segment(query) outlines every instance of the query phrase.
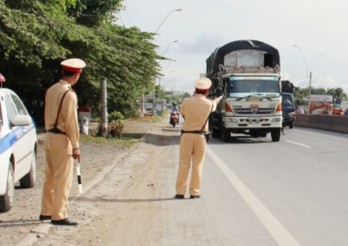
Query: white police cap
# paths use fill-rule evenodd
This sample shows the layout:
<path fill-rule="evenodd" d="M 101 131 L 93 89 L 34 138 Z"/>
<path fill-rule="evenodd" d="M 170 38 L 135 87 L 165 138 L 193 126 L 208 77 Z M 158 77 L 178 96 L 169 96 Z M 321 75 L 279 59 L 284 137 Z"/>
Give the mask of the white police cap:
<path fill-rule="evenodd" d="M 194 85 L 196 89 L 205 90 L 209 89 L 210 88 L 212 83 L 211 80 L 205 77 L 203 77 L 201 78 L 196 81 L 195 81 Z"/>

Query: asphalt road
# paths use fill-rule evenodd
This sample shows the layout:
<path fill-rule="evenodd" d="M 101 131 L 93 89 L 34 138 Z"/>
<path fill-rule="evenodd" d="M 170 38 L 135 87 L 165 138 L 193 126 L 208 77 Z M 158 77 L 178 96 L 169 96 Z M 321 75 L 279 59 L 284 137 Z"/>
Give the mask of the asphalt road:
<path fill-rule="evenodd" d="M 228 144 L 215 140 L 210 143 L 204 173 L 203 189 L 205 194 L 204 199 L 209 201 L 212 207 L 222 207 L 214 211 L 219 215 L 214 217 L 220 222 L 212 235 L 212 241 L 217 234 L 219 239 L 224 235 L 233 243 L 224 245 L 325 245 L 348 245 L 348 177 L 347 153 L 348 139 L 347 135 L 338 134 L 301 128 L 295 128 L 290 130 L 287 128 L 279 143 L 272 143 L 270 137 L 258 139 L 242 138 L 234 139 Z M 222 230 L 227 234 L 221 235 Z"/>
<path fill-rule="evenodd" d="M 215 139 L 210 142 L 204 167 L 201 199 L 180 201 L 163 205 L 161 209 L 162 234 L 157 245 L 282 245 L 348 245 L 348 172 L 347 157 L 348 135 L 333 133 L 302 128 L 285 129 L 285 134 L 278 143 L 273 143 L 270 137 L 257 139 L 242 137 L 232 139 L 229 144 Z"/>

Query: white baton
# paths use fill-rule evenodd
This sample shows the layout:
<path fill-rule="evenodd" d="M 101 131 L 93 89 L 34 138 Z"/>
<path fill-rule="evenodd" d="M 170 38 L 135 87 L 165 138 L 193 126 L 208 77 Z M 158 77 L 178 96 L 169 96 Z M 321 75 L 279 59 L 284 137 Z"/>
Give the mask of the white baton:
<path fill-rule="evenodd" d="M 80 160 L 81 159 L 77 158 L 75 160 L 74 158 L 75 165 L 74 165 L 76 169 L 77 180 L 79 189 L 79 194 L 82 194 L 83 193 L 82 186 L 82 182 L 80 168 Z"/>

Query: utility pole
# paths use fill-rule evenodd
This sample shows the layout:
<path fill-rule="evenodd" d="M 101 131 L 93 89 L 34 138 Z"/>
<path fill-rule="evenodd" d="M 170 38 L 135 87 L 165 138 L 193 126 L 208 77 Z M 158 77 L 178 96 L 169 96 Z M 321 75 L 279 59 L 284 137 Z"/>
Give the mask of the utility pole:
<path fill-rule="evenodd" d="M 101 87 L 101 125 L 100 127 L 102 136 L 105 137 L 107 137 L 108 133 L 108 124 L 107 117 L 108 119 L 107 110 L 107 81 L 105 78 L 102 82 Z"/>
<path fill-rule="evenodd" d="M 310 114 L 310 105 L 311 91 L 311 84 L 312 76 L 312 72 L 309 72 L 309 79 L 308 94 L 308 114 Z"/>

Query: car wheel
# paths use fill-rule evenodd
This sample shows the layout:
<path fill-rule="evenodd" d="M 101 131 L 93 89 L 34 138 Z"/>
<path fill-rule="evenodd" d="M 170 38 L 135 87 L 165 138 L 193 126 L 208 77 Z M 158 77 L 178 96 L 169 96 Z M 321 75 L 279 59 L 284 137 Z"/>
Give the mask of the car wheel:
<path fill-rule="evenodd" d="M 36 153 L 34 150 L 32 156 L 31 167 L 29 173 L 28 173 L 20 180 L 20 184 L 22 188 L 30 188 L 34 187 L 36 180 L 36 170 L 37 164 L 36 157 Z"/>
<path fill-rule="evenodd" d="M 0 196 L 0 212 L 5 212 L 10 210 L 12 206 L 14 197 L 14 191 L 15 187 L 14 178 L 14 170 L 12 164 L 13 163 L 9 163 L 9 167 L 7 180 L 7 184 L 6 193 L 2 196 Z"/>

